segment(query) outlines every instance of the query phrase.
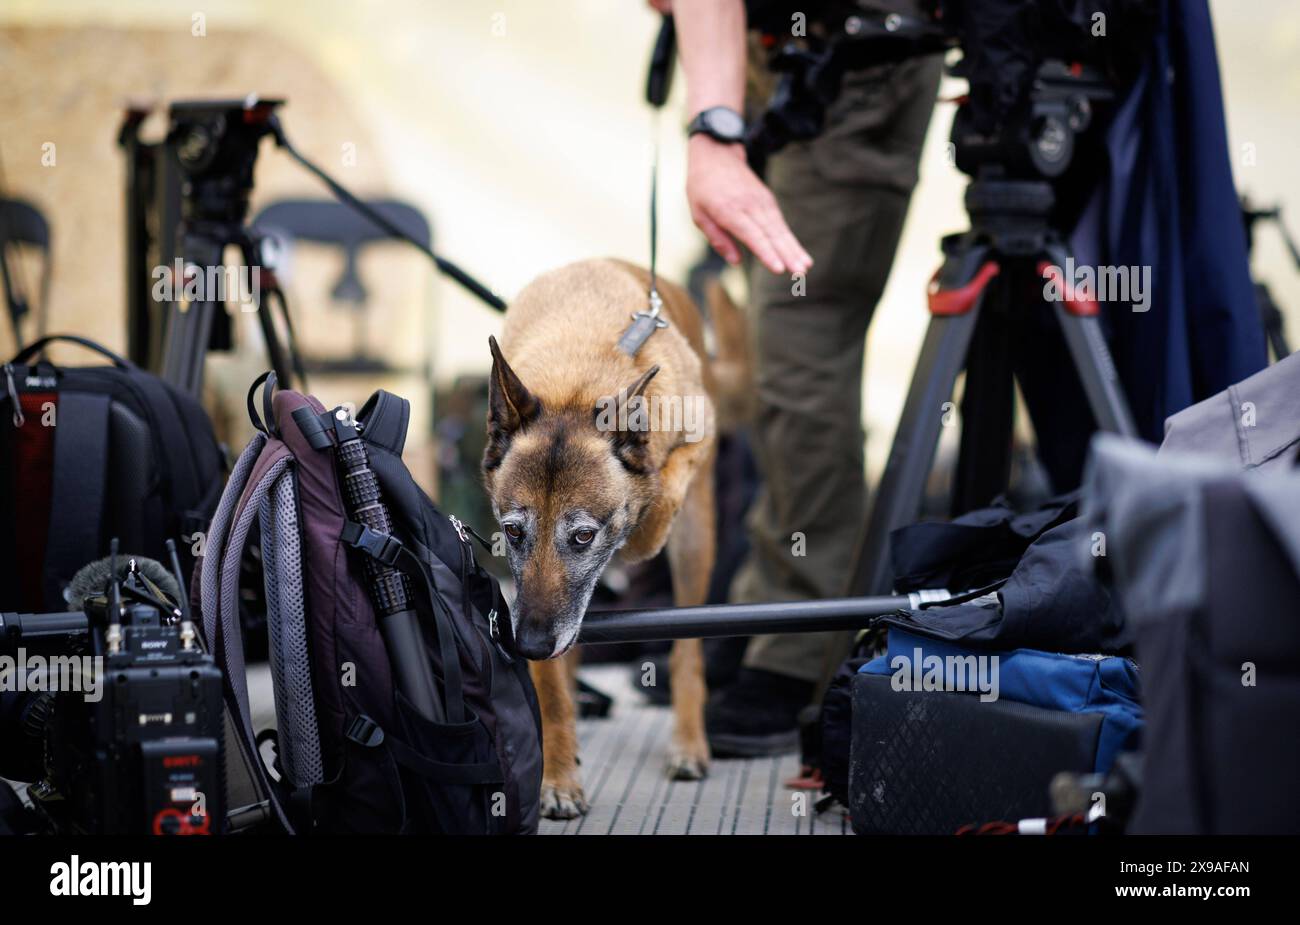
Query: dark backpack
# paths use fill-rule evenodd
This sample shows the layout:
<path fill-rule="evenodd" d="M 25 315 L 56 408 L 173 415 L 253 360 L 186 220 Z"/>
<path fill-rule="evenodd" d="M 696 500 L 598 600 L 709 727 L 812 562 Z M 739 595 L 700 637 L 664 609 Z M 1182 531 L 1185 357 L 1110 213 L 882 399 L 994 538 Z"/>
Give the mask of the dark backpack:
<path fill-rule="evenodd" d="M 197 585 L 205 635 L 228 680 L 227 697 L 239 746 L 281 827 L 291 832 L 372 833 L 533 833 L 537 830 L 541 769 L 540 712 L 525 661 L 513 655 L 508 612 L 497 581 L 477 565 L 468 534 L 459 522 L 439 512 L 400 461 L 410 412 L 407 401 L 384 391 L 374 393 L 356 419 L 394 529 L 390 536 L 360 529 L 346 511 L 333 441 L 319 437 L 328 427 L 301 426 L 331 419 L 318 400 L 292 391 L 274 391 L 274 377 L 263 376 L 249 393 L 250 416 L 260 432 L 239 457 L 211 527 Z M 406 572 L 418 613 L 423 646 L 446 705 L 446 723 L 426 720 L 398 690 L 363 568 L 366 555 Z M 262 761 L 251 721 L 239 616 L 240 556 L 253 526 L 260 528 L 277 730 L 274 781 Z M 261 416 L 254 407 L 254 394 L 264 380 Z"/>
<path fill-rule="evenodd" d="M 0 606 L 34 612 L 66 610 L 62 589 L 80 567 L 107 554 L 110 537 L 118 537 L 123 550 L 167 562 L 165 540 L 175 538 L 187 577 L 192 567 L 191 548 L 199 543 L 220 495 L 226 459 L 197 400 L 90 340 L 66 335 L 46 337 L 26 347 L 3 367 L 0 406 L 0 494 L 14 501 L 0 516 Z M 73 342 L 104 355 L 112 365 L 88 367 L 58 367 L 39 357 L 55 341 Z"/>

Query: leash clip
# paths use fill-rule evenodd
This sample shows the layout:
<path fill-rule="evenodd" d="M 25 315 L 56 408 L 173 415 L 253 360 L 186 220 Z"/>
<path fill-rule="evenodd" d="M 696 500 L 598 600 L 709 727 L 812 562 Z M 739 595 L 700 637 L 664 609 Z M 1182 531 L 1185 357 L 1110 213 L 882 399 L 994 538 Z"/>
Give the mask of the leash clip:
<path fill-rule="evenodd" d="M 635 321 L 643 317 L 654 319 L 656 328 L 667 328 L 668 322 L 660 317 L 662 312 L 663 302 L 656 288 L 652 287 L 649 292 L 648 300 L 650 307 L 649 312 L 642 312 L 634 313 L 631 317 Z"/>
<path fill-rule="evenodd" d="M 656 330 L 668 327 L 668 321 L 661 317 L 663 302 L 655 288 L 651 288 L 649 295 L 650 310 L 631 314 L 632 323 L 624 332 L 617 345 L 619 350 L 629 356 L 634 356 Z"/>

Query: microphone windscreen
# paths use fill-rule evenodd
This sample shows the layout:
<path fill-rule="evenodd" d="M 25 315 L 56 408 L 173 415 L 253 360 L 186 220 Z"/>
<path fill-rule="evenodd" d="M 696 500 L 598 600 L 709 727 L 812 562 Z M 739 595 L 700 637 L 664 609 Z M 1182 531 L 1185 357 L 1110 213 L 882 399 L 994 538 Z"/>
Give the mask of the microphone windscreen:
<path fill-rule="evenodd" d="M 64 597 L 72 610 L 82 610 L 86 599 L 105 594 L 112 580 L 111 556 L 84 565 L 72 578 L 64 592 Z M 138 573 L 157 585 L 174 604 L 181 600 L 179 587 L 173 574 L 159 562 L 149 558 L 118 553 L 117 559 L 117 579 L 122 581 L 129 573 L 129 563 L 134 558 Z"/>

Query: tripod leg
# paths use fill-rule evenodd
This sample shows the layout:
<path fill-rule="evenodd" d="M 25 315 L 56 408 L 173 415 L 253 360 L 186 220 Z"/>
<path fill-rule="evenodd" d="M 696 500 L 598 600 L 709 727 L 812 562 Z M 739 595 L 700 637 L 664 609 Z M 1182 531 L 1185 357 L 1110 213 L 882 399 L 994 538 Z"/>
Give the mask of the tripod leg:
<path fill-rule="evenodd" d="M 988 504 L 1006 489 L 1009 481 L 1015 400 L 1008 313 L 1005 309 L 1009 295 L 1006 280 L 993 280 L 981 303 L 981 315 L 968 348 L 961 408 L 960 450 L 953 482 L 950 513 L 954 517 Z"/>
<path fill-rule="evenodd" d="M 859 542 L 850 573 L 848 596 L 859 596 L 887 593 L 892 585 L 889 536 L 893 529 L 909 523 L 917 516 L 944 419 L 953 410 L 950 401 L 957 378 L 963 367 L 979 315 L 982 288 L 997 270 L 992 264 L 992 272 L 969 273 L 967 287 L 975 286 L 967 308 L 952 314 L 934 314 L 926 335 L 880 485 L 876 492 L 866 529 Z M 982 258 L 972 264 L 983 268 Z"/>
<path fill-rule="evenodd" d="M 1054 309 L 1099 430 L 1136 438 L 1137 432 L 1113 361 L 1100 326 L 1097 303 L 1068 297 L 1064 300 L 1054 302 Z M 1049 255 L 1057 268 L 1067 266 L 1067 255 L 1063 248 L 1049 248 Z M 1040 273 L 1046 272 L 1049 265 L 1045 263 L 1039 266 Z"/>
<path fill-rule="evenodd" d="M 182 309 L 182 300 L 176 299 L 168 308 L 161 378 L 196 397 L 201 392 L 205 360 L 210 340 L 214 314 L 224 308 L 218 301 L 197 300 Z M 208 267 L 222 267 L 224 243 L 206 236 L 196 235 L 187 237 L 184 243 L 184 267 L 194 266 L 204 276 L 200 283 L 206 288 Z M 184 289 L 186 281 L 182 279 L 173 281 L 174 286 Z"/>

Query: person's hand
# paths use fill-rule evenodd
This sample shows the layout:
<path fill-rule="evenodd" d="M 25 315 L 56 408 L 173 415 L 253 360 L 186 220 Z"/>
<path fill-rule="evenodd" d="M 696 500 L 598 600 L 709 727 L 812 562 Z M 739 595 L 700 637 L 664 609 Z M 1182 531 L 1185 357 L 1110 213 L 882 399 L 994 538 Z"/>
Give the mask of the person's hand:
<path fill-rule="evenodd" d="M 732 265 L 739 263 L 741 254 L 733 237 L 749 249 L 759 261 L 773 273 L 805 274 L 812 264 L 812 259 L 791 232 L 771 191 L 747 165 L 743 145 L 721 143 L 705 135 L 696 134 L 688 142 L 687 196 L 693 220 L 717 252 Z"/>
<path fill-rule="evenodd" d="M 648 5 L 656 11 L 664 15 L 672 15 L 672 0 L 647 0 Z"/>

